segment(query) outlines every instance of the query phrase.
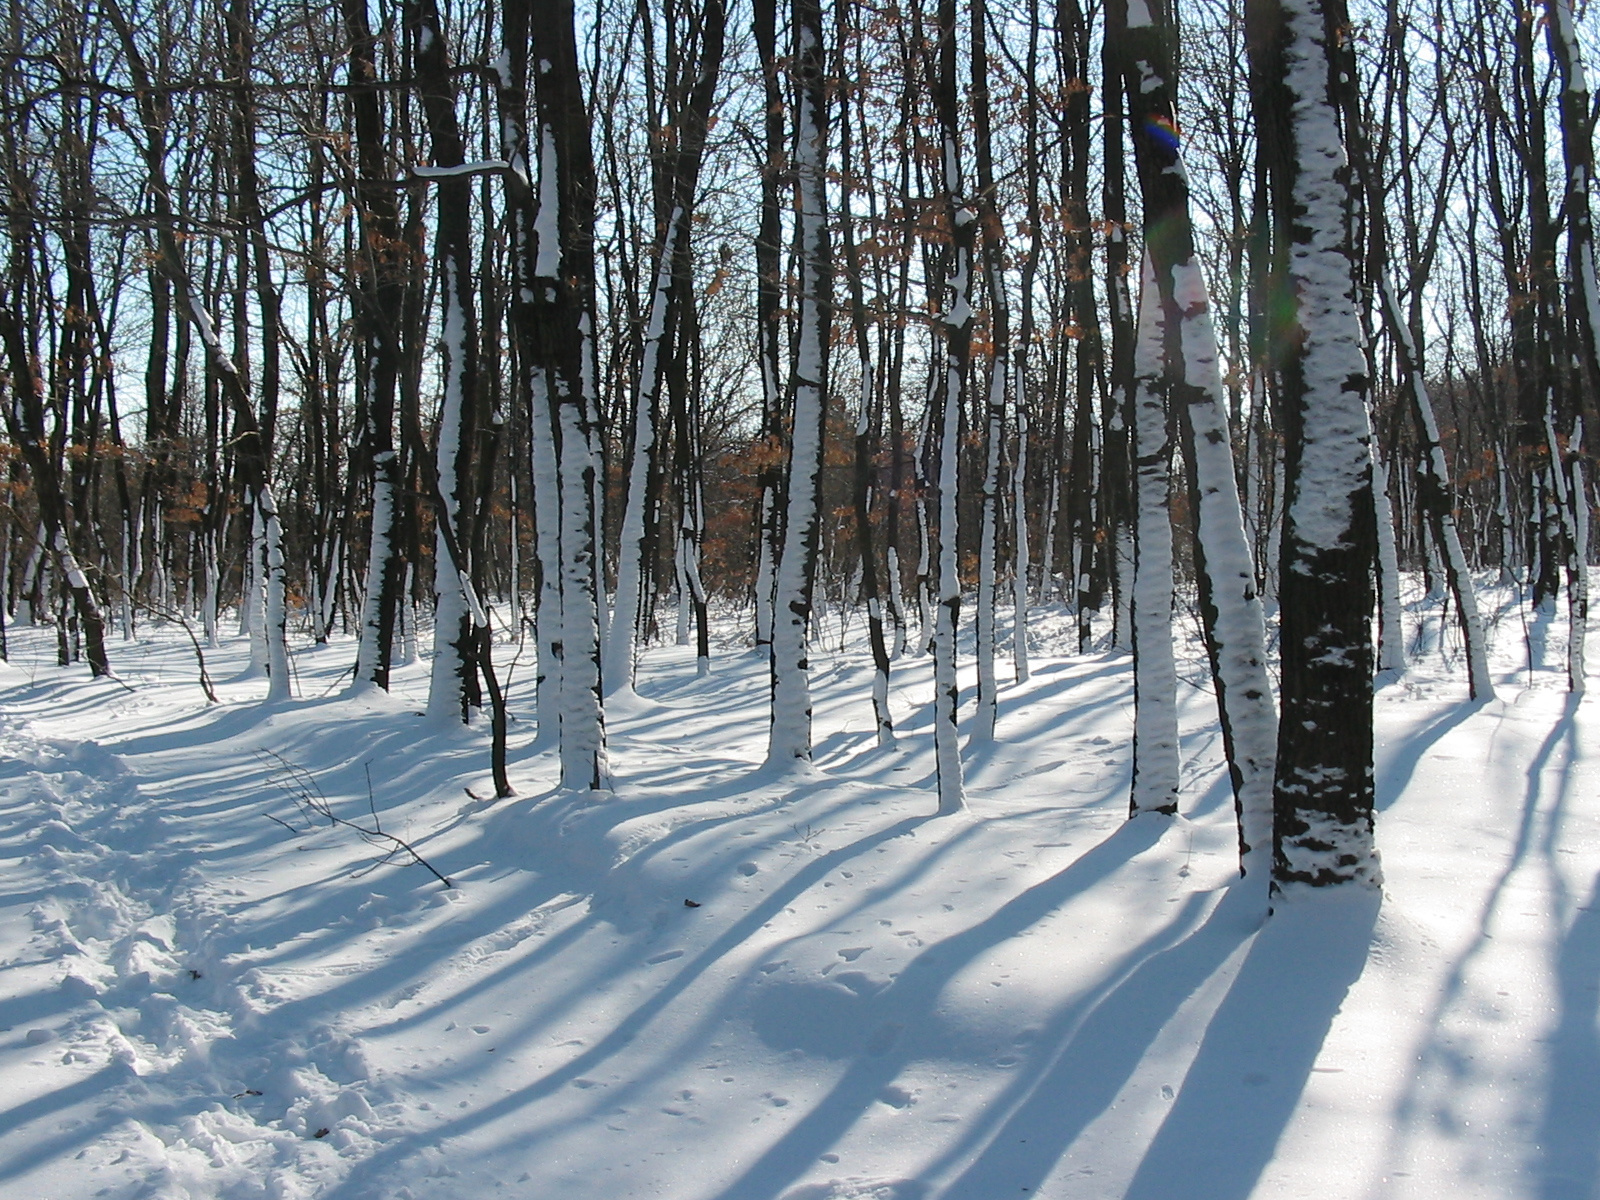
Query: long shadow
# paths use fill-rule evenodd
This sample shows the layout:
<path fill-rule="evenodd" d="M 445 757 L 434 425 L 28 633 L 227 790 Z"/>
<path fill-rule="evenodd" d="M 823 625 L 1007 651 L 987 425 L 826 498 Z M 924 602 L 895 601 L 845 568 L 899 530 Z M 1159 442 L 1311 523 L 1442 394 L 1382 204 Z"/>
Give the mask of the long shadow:
<path fill-rule="evenodd" d="M 1501 900 L 1511 880 L 1526 859 L 1534 843 L 1534 835 L 1542 797 L 1544 769 L 1561 740 L 1571 733 L 1578 700 L 1573 696 L 1529 763 L 1515 836 L 1510 855 L 1487 892 L 1478 916 L 1476 935 L 1453 960 L 1443 978 L 1436 999 L 1421 1026 L 1425 1033 L 1412 1055 L 1419 1068 L 1411 1072 L 1393 1108 L 1395 1118 L 1386 1152 L 1386 1162 L 1396 1163 L 1409 1126 L 1416 1121 L 1418 1104 L 1431 1070 L 1444 1061 L 1446 1071 L 1452 1070 L 1448 1062 L 1458 1053 L 1444 1037 L 1444 1021 L 1465 986 L 1469 970 L 1486 945 Z M 1552 847 L 1545 845 L 1547 858 Z"/>
<path fill-rule="evenodd" d="M 970 825 L 937 844 L 899 876 L 870 890 L 855 904 L 830 916 L 835 927 L 845 924 L 897 893 L 909 890 L 933 871 L 941 860 L 982 831 L 979 825 Z M 630 1083 L 609 1093 L 605 1100 L 562 1123 L 572 1125 L 598 1118 L 600 1108 L 624 1107 L 675 1066 L 664 1061 L 638 1074 Z M 844 1041 L 854 1040 L 864 1045 L 886 1037 L 894 1023 L 879 1023 L 874 1030 L 869 1019 L 850 1012 L 844 1019 Z M 722 1009 L 709 1008 L 697 1025 L 678 1039 L 685 1045 L 706 1041 L 711 1028 L 725 1019 Z M 793 1028 L 785 1028 L 784 1014 L 768 1009 L 764 1015 L 766 1032 L 787 1043 L 795 1041 Z M 861 997 L 844 998 L 835 990 L 807 994 L 807 1001 L 849 1009 Z M 808 931 L 773 946 L 763 957 L 765 961 L 781 960 L 791 946 L 812 936 L 815 931 Z M 766 970 L 759 966 L 748 969 L 727 991 L 730 996 L 748 989 Z M 822 1051 L 825 1056 L 839 1049 L 840 1038 L 828 1037 Z M 552 1126 L 551 1137 L 562 1126 Z"/>
<path fill-rule="evenodd" d="M 1596 1033 L 1600 1009 L 1600 878 L 1597 874 L 1593 888 L 1561 942 L 1555 966 L 1559 1012 L 1557 1026 L 1548 1043 L 1547 1091 L 1539 1128 L 1539 1196 L 1545 1200 L 1593 1200 L 1600 1171 L 1600 1033 Z"/>
<path fill-rule="evenodd" d="M 30 1122 L 42 1122 L 63 1110 L 106 1094 L 113 1082 L 119 1082 L 126 1078 L 127 1068 L 112 1065 L 80 1078 L 71 1083 L 0 1112 L 0 1130 L 13 1131 Z M 41 1164 L 61 1156 L 78 1144 L 91 1141 L 117 1124 L 117 1116 L 103 1112 L 96 1114 L 94 1121 L 58 1134 L 29 1141 L 25 1148 L 8 1160 L 0 1159 L 0 1181 L 14 1178 Z"/>
<path fill-rule="evenodd" d="M 1193 926 L 1207 896 L 1193 893 L 1172 922 L 1128 957 L 1134 968 L 1057 1013 L 1038 1042 L 1037 1068 L 1018 1077 L 988 1108 L 1006 1115 L 1002 1121 L 988 1121 L 948 1150 L 929 1170 L 936 1175 L 943 1164 L 957 1159 L 984 1135 L 988 1144 L 941 1196 L 943 1200 L 985 1200 L 1034 1192 L 1079 1135 L 1111 1104 L 1159 1034 L 1186 1001 L 1255 933 L 1264 914 L 1264 897 L 1253 888 L 1237 887 L 1228 891 L 1199 928 Z"/>
<path fill-rule="evenodd" d="M 1336 1013 L 1348 991 L 1364 970 L 1380 905 L 1378 892 L 1352 895 L 1309 895 L 1279 905 L 1253 944 L 1228 993 L 1210 1023 L 1176 1100 L 1142 1159 L 1124 1200 L 1245 1200 L 1254 1190 L 1292 1115 Z"/>
<path fill-rule="evenodd" d="M 1427 727 L 1405 737 L 1402 745 L 1387 756 L 1378 773 L 1376 806 L 1379 811 L 1385 811 L 1400 798 L 1427 752 L 1449 733 L 1483 710 L 1490 701 L 1465 701 L 1455 706 Z"/>
<path fill-rule="evenodd" d="M 685 989 L 714 962 L 742 942 L 814 882 L 877 845 L 908 832 L 931 818 L 915 816 L 818 858 L 792 876 L 706 949 L 687 962 L 662 988 L 623 1021 L 641 1027 L 672 997 Z M 447 997 L 452 1006 L 501 982 L 507 975 L 528 973 L 602 919 L 623 931 L 640 922 L 607 903 L 616 893 L 591 903 L 590 912 L 579 922 L 543 942 L 530 954 L 508 960 L 493 972 L 485 973 Z M 501 1039 L 510 1042 L 533 1025 L 550 1023 L 591 994 L 597 979 L 585 977 L 572 980 L 561 990 L 541 993 L 539 1010 Z M 427 1018 L 424 1011 L 385 1027 L 395 1030 Z M 582 1074 L 584 1065 L 593 1070 L 594 1063 L 585 1054 L 571 1073 Z M 619 957 L 638 954 L 637 944 L 618 951 Z M 715 892 L 699 889 L 707 904 L 715 904 Z M 602 976 L 609 970 L 604 964 L 595 976 Z M 607 1043 L 600 1043 L 590 1053 L 596 1053 Z M 619 1045 L 631 1039 L 630 1033 Z"/>
<path fill-rule="evenodd" d="M 587 1074 L 636 1039 L 662 1010 L 720 959 L 752 936 L 793 900 L 838 867 L 866 853 L 882 842 L 904 835 L 933 818 L 911 816 L 842 848 L 818 856 L 790 877 L 685 964 L 671 979 L 620 1020 L 605 1036 L 560 1067 L 500 1099 L 425 1134 L 397 1138 L 376 1155 L 359 1166 L 351 1177 L 350 1187 L 359 1179 L 376 1183 L 398 1158 L 449 1137 L 457 1137 L 486 1125 L 556 1091 Z"/>
<path fill-rule="evenodd" d="M 1166 823 L 1146 819 L 1128 822 L 1059 873 L 1008 901 L 982 922 L 925 948 L 886 989 L 870 998 L 869 1011 L 857 1014 L 866 1030 L 876 1027 L 850 1066 L 825 1097 L 717 1195 L 717 1200 L 770 1200 L 815 1163 L 883 1095 L 883 1091 L 913 1058 L 945 1052 L 931 1018 L 943 988 L 982 952 L 1020 933 L 1157 842 Z M 759 1030 L 763 1023 L 758 1012 L 756 1023 Z"/>

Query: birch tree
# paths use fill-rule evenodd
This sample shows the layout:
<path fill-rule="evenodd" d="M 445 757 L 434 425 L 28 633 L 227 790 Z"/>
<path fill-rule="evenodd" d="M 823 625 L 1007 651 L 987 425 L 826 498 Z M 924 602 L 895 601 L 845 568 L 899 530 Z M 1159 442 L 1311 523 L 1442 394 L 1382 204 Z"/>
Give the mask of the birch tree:
<path fill-rule="evenodd" d="M 1115 28 L 1121 6 L 1109 7 L 1110 37 L 1123 39 L 1124 86 L 1144 202 L 1145 245 L 1161 304 L 1166 395 L 1179 421 L 1195 526 L 1196 583 L 1237 814 L 1242 873 L 1265 876 L 1265 853 L 1272 831 L 1273 740 L 1277 734 L 1271 687 L 1267 674 L 1263 615 L 1239 500 L 1217 344 L 1205 281 L 1196 255 L 1189 206 L 1189 188 L 1174 105 L 1173 21 L 1161 0 L 1129 0 L 1125 31 Z"/>
<path fill-rule="evenodd" d="M 643 351 L 633 409 L 632 439 L 619 547 L 614 611 L 608 630 L 604 662 L 607 693 L 632 689 L 635 641 L 648 589 L 647 548 L 654 542 L 647 532 L 662 399 L 674 358 L 688 355 L 688 343 L 679 333 L 691 283 L 691 237 L 700 172 L 722 58 L 727 13 L 721 0 L 707 0 L 699 19 L 699 45 L 674 47 L 682 80 L 670 80 L 664 126 L 653 133 L 653 140 L 666 146 L 656 171 L 657 215 L 661 226 L 647 308 Z"/>
<path fill-rule="evenodd" d="M 971 353 L 973 268 L 978 219 L 965 194 L 960 158 L 955 0 L 940 0 L 937 12 L 937 71 L 933 88 L 940 133 L 941 190 L 949 240 L 940 301 L 939 344 L 927 425 L 927 459 L 934 482 L 929 503 L 928 539 L 932 552 L 935 595 L 932 638 L 934 682 L 933 721 L 940 816 L 964 810 L 965 802 L 957 719 L 959 703 L 956 649 L 961 593 L 958 565 L 958 479 L 962 401 Z"/>
<path fill-rule="evenodd" d="M 820 0 L 795 0 L 792 15 L 794 31 L 795 122 L 794 165 L 798 194 L 800 287 L 796 353 L 789 387 L 793 420 L 785 495 L 787 500 L 782 549 L 777 568 L 771 656 L 772 694 L 768 762 L 777 765 L 811 759 L 811 705 L 809 687 L 809 630 L 820 537 L 821 477 L 825 421 L 828 355 L 832 315 L 830 240 L 826 210 L 826 173 L 828 153 L 828 119 L 824 75 L 823 25 Z"/>
<path fill-rule="evenodd" d="M 571 0 L 516 0 L 530 5 L 528 20 L 533 56 L 540 66 L 533 79 L 537 116 L 530 142 L 540 146 L 539 207 L 532 238 L 524 245 L 533 262 L 529 277 L 530 370 L 535 373 L 535 420 L 545 407 L 554 433 L 556 498 L 559 512 L 560 752 L 562 786 L 579 790 L 609 789 L 601 669 L 601 586 L 597 536 L 594 263 L 595 175 L 588 114 L 583 94 Z"/>

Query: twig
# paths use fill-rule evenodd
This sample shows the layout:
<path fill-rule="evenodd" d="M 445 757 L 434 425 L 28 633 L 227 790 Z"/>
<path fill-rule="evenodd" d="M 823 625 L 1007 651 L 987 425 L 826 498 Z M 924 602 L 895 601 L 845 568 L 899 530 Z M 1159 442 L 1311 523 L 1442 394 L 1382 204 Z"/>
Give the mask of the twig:
<path fill-rule="evenodd" d="M 376 811 L 368 764 L 364 764 L 368 781 L 369 807 L 374 820 L 371 828 L 338 815 L 314 778 L 308 771 L 273 751 L 259 750 L 257 755 L 275 774 L 269 777 L 288 795 L 307 818 L 325 820 L 328 824 L 353 830 L 369 845 L 386 849 L 366 871 L 391 861 L 398 855 L 408 855 L 410 862 L 423 867 L 447 888 L 456 886 L 434 867 L 406 840 L 382 830 Z M 296 833 L 302 832 L 268 812 L 268 818 Z"/>
<path fill-rule="evenodd" d="M 182 614 L 138 597 L 130 590 L 123 588 L 123 592 L 132 606 L 141 609 L 159 619 L 177 623 L 183 628 L 190 641 L 197 660 L 200 685 L 209 703 L 219 703 L 219 699 L 214 689 L 200 643 L 192 627 Z"/>

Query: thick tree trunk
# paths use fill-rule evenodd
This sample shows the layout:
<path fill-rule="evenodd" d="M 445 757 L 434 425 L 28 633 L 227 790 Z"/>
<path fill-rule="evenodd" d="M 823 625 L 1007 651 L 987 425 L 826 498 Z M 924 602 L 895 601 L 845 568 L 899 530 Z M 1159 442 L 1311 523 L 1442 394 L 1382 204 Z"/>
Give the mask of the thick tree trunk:
<path fill-rule="evenodd" d="M 532 55 L 541 65 L 536 77 L 536 140 L 541 149 L 540 202 L 531 237 L 523 246 L 530 298 L 527 311 L 527 366 L 535 373 L 534 402 L 546 399 L 553 433 L 559 581 L 560 688 L 559 693 L 561 778 L 565 789 L 609 789 L 601 669 L 601 595 L 598 547 L 597 448 L 593 395 L 595 173 L 575 36 L 572 0 L 516 0 L 506 5 L 508 28 L 515 13 L 531 31 Z M 528 69 L 527 42 L 508 39 L 512 75 L 525 90 Z"/>
<path fill-rule="evenodd" d="M 1349 23 L 1341 0 L 1251 0 L 1247 8 L 1253 97 L 1270 184 L 1274 255 L 1267 309 L 1275 318 L 1269 341 L 1278 375 L 1285 438 L 1286 504 L 1281 573 L 1282 716 L 1277 747 L 1273 875 L 1274 887 L 1352 883 L 1376 886 L 1381 877 L 1373 841 L 1371 574 L 1375 542 L 1366 398 L 1370 386 L 1355 300 L 1349 209 L 1352 183 L 1340 137 L 1334 79 L 1355 66 L 1342 44 Z"/>

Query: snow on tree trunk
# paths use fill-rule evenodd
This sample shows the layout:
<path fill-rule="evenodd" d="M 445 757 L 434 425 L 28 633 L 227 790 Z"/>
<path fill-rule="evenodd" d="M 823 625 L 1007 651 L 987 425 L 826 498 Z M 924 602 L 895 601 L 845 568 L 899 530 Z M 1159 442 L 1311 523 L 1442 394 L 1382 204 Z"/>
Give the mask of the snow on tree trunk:
<path fill-rule="evenodd" d="M 754 643 L 758 650 L 765 647 L 769 656 L 773 632 L 777 563 L 781 553 L 783 507 L 780 494 L 780 447 L 783 442 L 784 390 L 780 368 L 783 335 L 782 298 L 783 201 L 781 184 L 785 170 L 787 134 L 776 44 L 776 0 L 755 0 L 752 9 L 752 31 L 762 72 L 764 108 L 764 157 L 761 167 L 761 203 L 759 225 L 755 239 L 757 354 L 762 386 L 762 456 L 756 472 L 759 492 L 755 515 L 757 548 L 754 590 Z"/>
<path fill-rule="evenodd" d="M 1557 510 L 1561 521 L 1566 560 L 1569 629 L 1567 667 L 1569 692 L 1580 694 L 1585 691 L 1585 647 L 1587 632 L 1588 573 L 1587 568 L 1587 500 L 1582 484 L 1580 449 L 1583 427 L 1581 418 L 1576 421 L 1573 436 L 1564 457 L 1556 435 L 1553 414 L 1546 412 L 1546 429 L 1550 453 L 1550 471 Z M 1569 456 L 1571 463 L 1571 476 L 1563 462 Z"/>
<path fill-rule="evenodd" d="M 1002 457 L 1005 435 L 1006 391 L 1010 376 L 1011 339 L 1004 269 L 1004 227 L 994 201 L 995 183 L 991 139 L 987 44 L 987 0 L 972 0 L 971 21 L 972 100 L 979 217 L 982 234 L 982 256 L 988 297 L 992 351 L 985 409 L 985 452 L 979 536 L 979 574 L 976 610 L 976 653 L 977 683 L 976 706 L 968 737 L 978 743 L 992 741 L 997 717 L 998 691 L 995 662 L 995 635 Z"/>
<path fill-rule="evenodd" d="M 502 152 L 510 169 L 505 174 L 512 240 L 514 284 L 511 294 L 511 325 L 522 355 L 516 380 L 526 411 L 531 516 L 533 524 L 535 680 L 538 743 L 552 745 L 559 743 L 561 700 L 561 597 L 559 476 L 547 373 L 540 361 L 541 345 L 534 322 L 534 306 L 537 300 L 540 214 L 545 214 L 544 238 L 548 272 L 557 269 L 555 218 L 560 202 L 555 189 L 554 143 L 541 126 L 537 146 L 531 145 L 528 132 L 527 58 L 530 42 L 528 5 L 514 2 L 502 9 L 506 49 L 495 61 Z"/>
<path fill-rule="evenodd" d="M 673 262 L 681 226 L 686 230 L 688 216 L 681 204 L 674 206 L 660 250 L 651 294 L 634 409 L 633 436 L 618 554 L 614 608 L 605 647 L 604 663 L 607 694 L 632 689 L 635 639 L 643 608 L 646 551 L 651 541 L 647 525 L 661 395 L 665 380 L 665 359 L 671 348 L 665 345 L 671 293 Z"/>
<path fill-rule="evenodd" d="M 410 0 L 407 25 L 412 38 L 416 80 L 427 127 L 436 184 L 435 258 L 439 268 L 439 296 L 443 311 L 439 341 L 441 402 L 432 475 L 434 480 L 435 542 L 433 582 L 435 601 L 434 651 L 426 709 L 429 719 L 440 722 L 465 722 L 482 700 L 478 687 L 477 637 L 471 588 L 470 530 L 475 502 L 472 484 L 478 426 L 478 331 L 472 267 L 471 179 L 460 171 L 466 164 L 453 77 L 436 0 Z"/>
<path fill-rule="evenodd" d="M 555 481 L 536 502 L 555 506 L 557 550 L 544 564 L 558 573 L 559 605 L 555 615 L 541 611 L 541 624 L 556 615 L 560 674 L 558 705 L 562 787 L 574 790 L 609 789 L 601 667 L 603 614 L 598 550 L 599 482 L 593 347 L 595 174 L 571 0 L 519 0 L 506 6 L 508 30 L 513 16 L 527 22 L 535 61 L 536 138 L 540 148 L 539 205 L 530 238 L 522 245 L 528 290 L 525 335 L 529 370 L 534 373 L 532 419 L 548 415 Z M 528 44 L 512 46 L 511 72 L 525 88 Z"/>
<path fill-rule="evenodd" d="M 276 503 L 270 488 L 262 485 L 257 494 L 256 506 L 261 516 L 265 565 L 263 596 L 263 627 L 269 685 L 266 699 L 270 702 L 286 700 L 291 697 L 291 679 L 287 643 L 287 611 L 283 530 Z"/>
<path fill-rule="evenodd" d="M 396 454 L 391 448 L 374 457 L 371 507 L 370 540 L 360 621 L 357 660 L 354 676 L 355 687 L 373 686 L 386 689 L 393 656 L 395 613 L 398 603 L 399 580 L 403 567 L 394 544 L 398 523 Z"/>
<path fill-rule="evenodd" d="M 1204 628 L 1235 799 L 1243 872 L 1266 874 L 1265 852 L 1272 835 L 1272 796 L 1277 722 L 1267 664 L 1263 613 L 1238 496 L 1215 334 L 1199 264 L 1191 258 L 1172 269 L 1172 295 L 1166 317 L 1177 325 L 1182 387 L 1175 387 L 1169 374 L 1169 401 L 1183 400 L 1177 405 L 1195 525 L 1195 567 Z M 1169 372 L 1174 365 L 1171 324 L 1167 330 Z"/>
<path fill-rule="evenodd" d="M 1021 371 L 1018 371 L 1016 409 L 1017 446 L 1012 477 L 1013 563 L 1012 591 L 1013 595 L 1013 653 L 1015 676 L 1017 683 L 1026 682 L 1030 676 L 1028 633 L 1029 573 L 1029 538 L 1025 489 L 1028 464 L 1028 441 L 1029 431 L 1027 409 L 1023 399 Z"/>
<path fill-rule="evenodd" d="M 1375 886 L 1382 880 L 1373 839 L 1372 565 L 1375 541 L 1367 404 L 1367 362 L 1356 306 L 1349 221 L 1351 182 L 1332 85 L 1336 73 L 1355 69 L 1346 41 L 1348 20 L 1341 0 L 1248 0 L 1247 13 L 1255 111 L 1267 168 L 1273 226 L 1270 344 L 1277 368 L 1285 447 L 1285 505 L 1280 584 L 1283 709 L 1277 747 L 1273 873 L 1275 889 L 1348 883 Z"/>
<path fill-rule="evenodd" d="M 262 612 L 259 606 L 273 594 L 286 595 L 281 527 L 276 520 L 276 507 L 268 483 L 268 467 L 253 404 L 241 373 L 220 342 L 209 315 L 192 291 L 174 242 L 164 257 L 177 266 L 167 266 L 177 292 L 186 300 L 185 308 L 206 350 L 208 364 L 234 407 L 236 438 L 242 448 L 240 459 L 247 478 L 245 493 L 252 517 L 250 599 L 260 619 L 252 618 L 252 626 L 259 624 L 266 640 L 262 664 L 269 673 L 279 663 L 277 683 L 269 684 L 269 700 L 287 694 L 288 682 L 286 622 Z M 252 637 L 253 656 L 257 639 Z"/>
<path fill-rule="evenodd" d="M 463 581 L 469 570 L 468 562 L 455 560 L 465 549 L 461 542 L 463 481 L 459 468 L 462 457 L 463 408 L 468 402 L 464 388 L 463 358 L 471 352 L 464 339 L 467 324 L 455 300 L 456 286 L 453 276 L 458 264 L 446 263 L 444 287 L 447 309 L 442 342 L 444 353 L 444 383 L 436 455 L 438 485 L 434 563 L 435 626 L 434 647 L 426 712 L 431 719 L 450 722 L 466 721 L 475 692 L 476 663 L 473 619 Z"/>
<path fill-rule="evenodd" d="M 997 712 L 997 681 L 995 665 L 995 609 L 997 597 L 997 573 L 1001 450 L 1004 437 L 1005 392 L 1007 373 L 1007 354 L 997 342 L 991 368 L 986 406 L 985 461 L 981 497 L 978 592 L 976 599 L 976 634 L 977 686 L 976 707 L 968 736 L 974 743 L 993 741 Z"/>
<path fill-rule="evenodd" d="M 1581 419 L 1577 423 L 1571 447 L 1570 507 L 1574 515 L 1571 542 L 1569 593 L 1569 639 L 1568 676 L 1569 690 L 1576 695 L 1586 692 L 1586 663 L 1587 613 L 1589 586 L 1588 556 L 1589 504 L 1581 451 L 1583 428 Z"/>
<path fill-rule="evenodd" d="M 530 393 L 530 477 L 533 483 L 534 535 L 535 558 L 539 566 L 535 613 L 536 667 L 536 697 L 539 741 L 559 741 L 562 680 L 562 625 L 561 598 L 559 473 L 557 467 L 554 417 L 549 400 L 549 384 L 543 372 L 533 372 Z"/>
<path fill-rule="evenodd" d="M 0 306 L 0 335 L 10 370 L 9 393 L 3 406 L 4 428 L 17 446 L 34 480 L 34 490 L 39 509 L 39 533 L 28 566 L 37 581 L 45 564 L 43 553 L 47 543 L 65 579 L 76 624 L 84 633 L 92 675 L 98 677 L 112 674 L 104 645 L 104 617 L 87 578 L 71 548 L 67 529 L 79 523 L 74 521 L 62 483 L 60 459 L 47 447 L 53 443 L 45 428 L 44 391 L 35 372 L 35 359 L 25 339 L 21 322 L 10 306 Z"/>
<path fill-rule="evenodd" d="M 961 596 L 956 557 L 957 513 L 957 471 L 959 455 L 961 369 L 953 352 L 947 348 L 944 373 L 947 383 L 940 391 L 938 408 L 939 432 L 937 442 L 939 473 L 934 499 L 938 518 L 929 525 L 936 570 L 937 595 L 933 606 L 934 732 L 940 816 L 965 809 L 963 776 L 957 725 L 959 698 L 955 644 Z M 959 290 L 962 278 L 959 262 L 954 282 Z"/>
<path fill-rule="evenodd" d="M 366 426 L 362 433 L 364 453 L 371 472 L 371 520 L 353 688 L 388 687 L 405 566 L 399 542 L 402 479 L 392 426 L 401 355 L 397 326 L 403 314 L 408 264 L 395 195 L 387 174 L 376 70 L 376 42 L 370 30 L 365 0 L 342 0 L 348 44 L 351 103 L 359 171 L 355 186 L 365 250 L 359 261 L 360 302 L 353 316 L 366 348 L 364 391 Z"/>
<path fill-rule="evenodd" d="M 609 787 L 603 715 L 597 545 L 593 501 L 593 448 L 582 395 L 559 394 L 557 435 L 560 442 L 562 642 L 561 735 L 560 757 L 563 786 L 570 789 L 595 790 Z"/>
<path fill-rule="evenodd" d="M 930 461 L 936 465 L 937 479 L 931 495 L 929 531 L 937 592 L 933 612 L 933 726 L 940 816 L 956 813 L 966 808 L 958 731 L 959 694 L 956 657 L 956 639 L 961 598 L 958 557 L 958 474 L 962 402 L 971 349 L 973 264 L 978 217 L 964 200 L 958 137 L 955 6 L 953 0 L 939 0 L 939 67 L 934 99 L 942 134 L 942 183 L 950 237 L 944 293 L 941 297 L 943 353 L 929 415 Z"/>
<path fill-rule="evenodd" d="M 1573 0 L 1544 0 L 1547 40 L 1562 83 L 1559 99 L 1563 148 L 1567 170 L 1564 206 L 1568 224 L 1568 248 L 1582 372 L 1590 389 L 1600 388 L 1600 275 L 1597 270 L 1590 194 L 1594 175 L 1593 125 L 1590 94 L 1576 26 Z"/>
<path fill-rule="evenodd" d="M 200 615 L 207 646 L 214 649 L 220 646 L 219 606 L 220 586 L 220 573 L 214 539 L 209 532 L 202 532 L 198 538 L 203 574 L 202 591 L 199 599 Z"/>
<path fill-rule="evenodd" d="M 1402 377 L 1402 388 L 1416 417 L 1421 435 L 1420 457 L 1416 474 L 1416 501 L 1428 523 L 1432 551 L 1438 554 L 1444 582 L 1456 603 L 1467 656 L 1469 696 L 1474 700 L 1495 698 L 1489 670 L 1486 643 L 1468 563 L 1461 544 L 1450 488 L 1450 476 L 1432 402 L 1422 370 L 1420 353 L 1381 261 L 1376 282 L 1383 320 L 1394 345 Z M 1385 478 L 1375 472 L 1382 469 L 1374 449 L 1374 499 L 1377 506 L 1378 535 L 1381 555 L 1385 538 L 1392 539 Z M 1381 227 L 1372 233 L 1381 259 L 1386 253 Z M 1358 165 L 1365 169 L 1367 156 L 1363 141 L 1357 145 Z M 1383 641 L 1383 668 L 1391 669 L 1388 638 Z M 1375 189 L 1369 184 L 1369 208 L 1376 208 Z M 1387 592 L 1380 607 L 1387 625 Z M 1346 100 L 1347 111 L 1354 107 L 1354 100 Z M 1341 88 L 1348 97 L 1354 89 Z M 1372 218 L 1381 223 L 1381 213 Z"/>
<path fill-rule="evenodd" d="M 1167 399 L 1178 415 L 1195 529 L 1195 572 L 1203 626 L 1235 800 L 1243 874 L 1266 875 L 1265 851 L 1272 835 L 1272 790 L 1276 720 L 1266 662 L 1264 619 L 1240 504 L 1217 343 L 1205 282 L 1195 252 L 1188 206 L 1189 188 L 1173 111 L 1172 58 L 1175 31 L 1170 15 L 1153 0 L 1132 0 L 1128 7 L 1124 83 L 1145 207 L 1146 248 L 1161 299 Z"/>
<path fill-rule="evenodd" d="M 261 617 L 263 531 L 259 511 L 255 508 L 253 491 L 247 490 L 244 497 L 246 510 L 249 514 L 249 530 L 241 571 L 241 585 L 239 609 L 239 635 L 247 639 L 249 654 L 247 674 L 254 675 L 265 672 L 266 652 L 263 640 L 264 628 Z"/>
<path fill-rule="evenodd" d="M 1147 254 L 1138 309 L 1132 423 L 1135 440 L 1136 498 L 1136 545 L 1133 592 L 1133 628 L 1135 719 L 1130 816 L 1146 811 L 1177 812 L 1180 772 L 1175 663 L 1171 632 L 1173 620 L 1173 563 L 1170 468 L 1172 452 L 1163 360 L 1163 309 L 1153 270 Z"/>
<path fill-rule="evenodd" d="M 800 293 L 796 356 L 791 386 L 793 427 L 786 491 L 788 501 L 782 551 L 777 566 L 772 638 L 772 699 L 768 762 L 778 765 L 811 758 L 808 638 L 820 529 L 821 474 L 825 420 L 827 355 L 832 311 L 829 235 L 826 214 L 827 115 L 823 68 L 822 15 L 819 0 L 796 0 L 794 7 L 798 107 L 794 165 L 799 194 Z"/>
<path fill-rule="evenodd" d="M 1404 648 L 1404 614 L 1400 589 L 1400 574 L 1393 513 L 1388 493 L 1388 475 L 1374 438 L 1371 446 L 1373 490 L 1378 551 L 1377 566 L 1379 584 L 1378 667 L 1380 671 L 1403 672 L 1406 666 Z"/>
<path fill-rule="evenodd" d="M 1567 170 L 1564 206 L 1568 228 L 1567 243 L 1573 307 L 1577 310 L 1571 324 L 1576 335 L 1574 381 L 1591 401 L 1582 411 L 1593 413 L 1593 398 L 1600 393 L 1600 275 L 1597 270 L 1590 192 L 1594 173 L 1593 114 L 1572 0 L 1545 0 L 1547 40 L 1562 83 L 1559 98 L 1564 159 Z M 1572 476 L 1567 482 L 1563 516 L 1568 528 L 1569 689 L 1576 694 L 1584 692 L 1584 650 L 1587 633 L 1588 568 L 1587 545 L 1590 515 L 1579 450 L 1583 434 L 1582 416 L 1576 418 L 1568 449 Z M 1561 473 L 1560 460 L 1553 458 L 1553 472 Z"/>

